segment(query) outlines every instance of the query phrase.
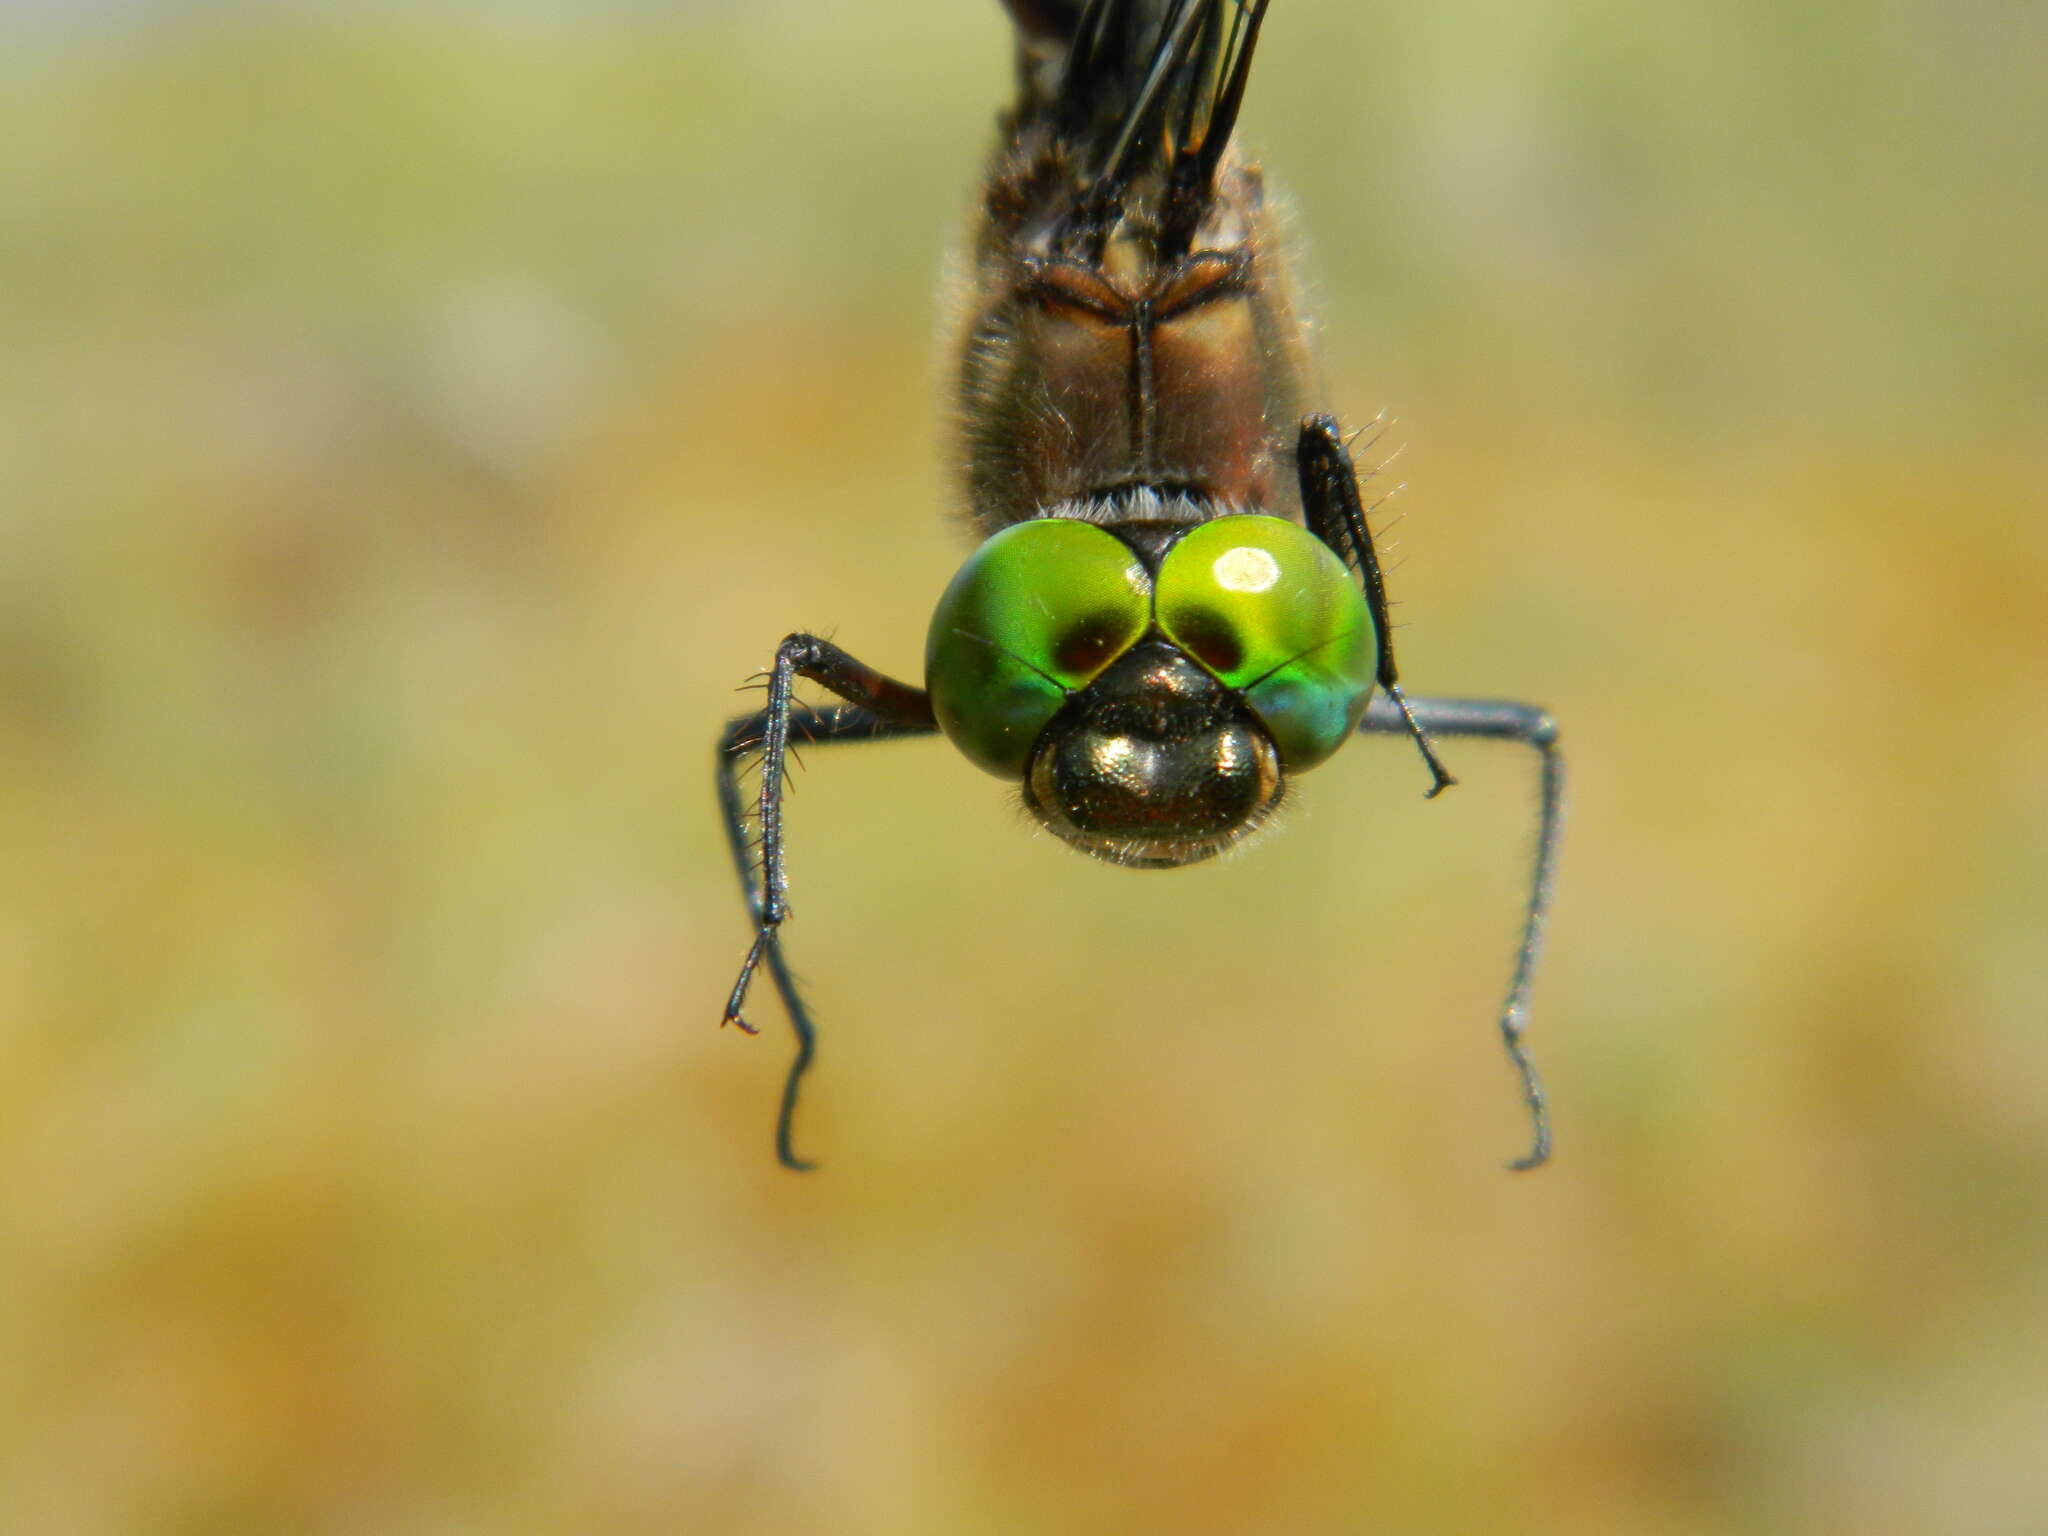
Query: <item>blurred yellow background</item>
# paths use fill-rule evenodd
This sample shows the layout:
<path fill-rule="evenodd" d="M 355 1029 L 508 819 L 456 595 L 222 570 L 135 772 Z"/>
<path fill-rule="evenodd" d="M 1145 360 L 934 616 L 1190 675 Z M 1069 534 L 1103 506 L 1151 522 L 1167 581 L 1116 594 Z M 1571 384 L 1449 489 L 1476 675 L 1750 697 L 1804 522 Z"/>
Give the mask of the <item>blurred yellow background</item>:
<path fill-rule="evenodd" d="M 788 1033 L 766 988 L 758 1040 L 715 1025 L 748 934 L 713 813 L 710 742 L 784 632 L 813 627 L 904 676 L 964 544 L 947 518 L 935 283 L 1009 80 L 1007 24 L 993 0 L 389 8 L 32 7 L 0 9 L 0 1529 L 10 1532 L 1959 1532 L 2048 1531 L 2048 301 L 2043 12 L 2000 4 L 1278 4 L 1269 22 L 1245 130 L 1295 200 L 1322 306 L 1330 407 L 1355 424 L 1392 409 L 1394 585 L 1411 688 L 1538 699 L 1561 719 L 1574 781 L 1559 907 L 1534 1013 L 1560 1147 L 1541 1175 L 1504 1174 L 1525 1133 L 1491 1020 L 1513 945 L 1533 789 L 1525 753 L 1458 745 L 1462 787 L 1436 803 L 1399 742 L 1364 742 L 1303 783 L 1289 824 L 1244 857 L 1169 875 L 1096 867 L 1024 825 L 1010 792 L 935 743 L 811 752 L 794 801 L 792 949 L 825 1031 L 797 1136 L 822 1171 L 784 1174 L 769 1153 Z"/>

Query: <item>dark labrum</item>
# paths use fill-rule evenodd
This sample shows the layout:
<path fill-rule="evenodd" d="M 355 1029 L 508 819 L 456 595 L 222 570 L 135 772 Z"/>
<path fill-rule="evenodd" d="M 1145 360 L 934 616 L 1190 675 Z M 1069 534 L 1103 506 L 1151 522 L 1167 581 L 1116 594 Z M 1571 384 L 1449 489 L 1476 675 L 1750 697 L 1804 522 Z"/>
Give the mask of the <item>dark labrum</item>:
<path fill-rule="evenodd" d="M 1276 807 L 1282 792 L 1281 764 L 1269 738 L 1233 693 L 1174 646 L 1156 636 L 1132 647 L 1062 709 L 1047 727 L 1028 766 L 1025 801 L 1047 828 L 1083 851 L 1120 864 L 1155 867 L 1184 865 L 1215 855 L 1258 825 Z"/>

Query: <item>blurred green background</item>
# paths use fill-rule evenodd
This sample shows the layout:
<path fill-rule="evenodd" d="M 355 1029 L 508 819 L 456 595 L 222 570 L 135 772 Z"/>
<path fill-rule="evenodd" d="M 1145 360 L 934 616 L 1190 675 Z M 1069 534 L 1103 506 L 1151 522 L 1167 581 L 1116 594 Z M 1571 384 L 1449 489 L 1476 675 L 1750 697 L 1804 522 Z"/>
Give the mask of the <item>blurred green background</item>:
<path fill-rule="evenodd" d="M 1304 782 L 1288 825 L 1244 857 L 1165 876 L 1096 867 L 1024 825 L 1008 791 L 934 744 L 811 753 L 794 803 L 795 955 L 826 1031 L 798 1135 L 822 1172 L 779 1172 L 768 1140 L 788 1035 L 765 990 L 759 1040 L 715 1025 L 747 936 L 710 797 L 711 737 L 785 631 L 814 627 L 903 675 L 964 545 L 947 519 L 936 290 L 1011 67 L 995 0 L 677 4 L 624 6 L 0 8 L 0 1528 L 13 1532 L 2018 1532 L 2048 1529 L 2048 311 L 2044 12 L 1989 2 L 1279 4 L 1269 22 L 1246 133 L 1294 196 L 1322 303 L 1329 407 L 1360 424 L 1386 406 L 1404 670 L 1416 690 L 1536 698 L 1562 720 L 1574 780 L 1560 903 L 1534 1021 L 1558 1116 L 1559 1160 L 1531 1178 L 1501 1172 L 1525 1133 L 1490 1022 L 1513 945 L 1534 778 L 1512 748 L 1458 747 L 1463 786 L 1435 804 L 1399 743 L 1364 743 Z"/>

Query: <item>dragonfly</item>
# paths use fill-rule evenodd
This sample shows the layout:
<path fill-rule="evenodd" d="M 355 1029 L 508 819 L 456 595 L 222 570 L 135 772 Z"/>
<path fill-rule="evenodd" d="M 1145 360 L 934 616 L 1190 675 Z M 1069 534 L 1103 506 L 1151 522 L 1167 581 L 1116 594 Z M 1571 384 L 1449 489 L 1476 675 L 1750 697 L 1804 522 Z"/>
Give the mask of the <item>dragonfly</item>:
<path fill-rule="evenodd" d="M 1407 696 L 1396 668 L 1384 571 L 1346 435 L 1335 416 L 1313 408 L 1307 331 L 1263 174 L 1233 139 L 1269 0 L 1003 0 L 1016 29 L 1018 99 L 1003 116 L 977 211 L 957 325 L 956 444 L 965 519 L 979 543 L 938 600 L 928 633 L 922 688 L 893 678 L 818 635 L 793 632 L 776 649 L 761 708 L 730 721 L 717 742 L 718 800 L 754 930 L 722 1021 L 756 1034 L 744 1009 L 757 974 L 770 975 L 796 1035 L 774 1130 L 779 1162 L 801 1171 L 792 1125 L 817 1032 L 784 953 L 791 909 L 784 799 L 794 749 L 942 735 L 973 764 L 1013 783 L 1039 824 L 1084 854 L 1133 868 L 1183 868 L 1232 848 L 1272 821 L 1292 783 L 1360 734 L 1406 736 L 1422 759 L 1431 799 L 1456 782 L 1433 745 L 1444 738 L 1500 738 L 1534 749 L 1540 769 L 1534 850 L 1521 933 L 1498 1026 L 1529 1119 L 1529 1144 L 1509 1168 L 1541 1166 L 1552 1146 L 1546 1094 L 1525 1042 L 1530 994 L 1551 907 L 1565 787 L 1557 726 L 1545 709 L 1515 701 Z M 817 707 L 795 698 L 800 678 L 835 696 Z"/>

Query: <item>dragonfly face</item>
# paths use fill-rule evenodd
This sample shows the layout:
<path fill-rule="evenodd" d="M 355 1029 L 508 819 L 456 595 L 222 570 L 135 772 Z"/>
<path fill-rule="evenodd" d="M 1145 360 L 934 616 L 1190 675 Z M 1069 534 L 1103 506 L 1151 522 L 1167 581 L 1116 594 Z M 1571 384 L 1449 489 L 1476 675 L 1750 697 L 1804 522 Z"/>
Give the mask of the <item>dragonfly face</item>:
<path fill-rule="evenodd" d="M 1378 651 L 1376 626 L 1358 583 L 1330 549 L 1299 526 L 1274 517 L 1235 515 L 1196 523 L 1124 522 L 1111 529 L 1057 517 L 1016 524 L 987 541 L 955 578 L 934 614 L 927 647 L 926 683 L 940 728 L 967 756 L 991 772 L 1022 780 L 1027 806 L 1050 830 L 1086 852 L 1122 864 L 1168 868 L 1218 854 L 1262 823 L 1281 800 L 1286 773 L 1306 770 L 1331 756 L 1355 731 L 1372 693 Z"/>
<path fill-rule="evenodd" d="M 1040 823 L 1081 851 L 1126 866 L 1168 868 L 1209 859 L 1270 821 L 1293 777 L 1326 761 L 1357 733 L 1405 733 L 1423 755 L 1436 793 L 1451 783 L 1425 733 L 1515 739 L 1541 752 L 1544 797 L 1524 936 L 1500 1025 L 1533 1122 L 1529 1167 L 1549 1152 L 1544 1099 L 1520 1040 L 1556 853 L 1563 777 L 1552 723 L 1540 709 L 1508 702 L 1406 699 L 1394 664 L 1381 569 L 1345 437 L 1332 416 L 1302 413 L 1313 370 L 1262 174 L 1231 142 L 1267 0 L 1004 0 L 1018 26 L 1019 99 L 1003 117 L 974 229 L 957 337 L 957 439 L 963 509 L 982 541 L 939 600 L 928 635 L 924 690 L 895 681 L 820 638 L 794 633 L 778 649 L 764 709 L 730 723 L 720 743 L 718 792 L 756 932 L 724 1016 L 747 1030 L 743 1003 L 757 968 L 771 973 L 799 1037 L 776 1130 L 779 1157 L 796 1168 L 790 1121 L 814 1034 L 779 945 L 788 906 L 782 794 L 791 744 L 943 734 L 974 763 L 1015 783 Z M 794 701 L 799 677 L 822 685 L 844 702 L 814 710 Z M 738 775 L 757 756 L 762 779 L 750 807 Z"/>
<path fill-rule="evenodd" d="M 1034 750 L 1023 785 L 1025 804 L 1042 824 L 1072 845 L 1099 858 L 1133 867 L 1171 868 L 1205 859 L 1231 846 L 1264 822 L 1281 801 L 1284 780 L 1276 749 L 1249 709 L 1177 647 L 1152 637 L 1133 647 L 1054 718 Z"/>

